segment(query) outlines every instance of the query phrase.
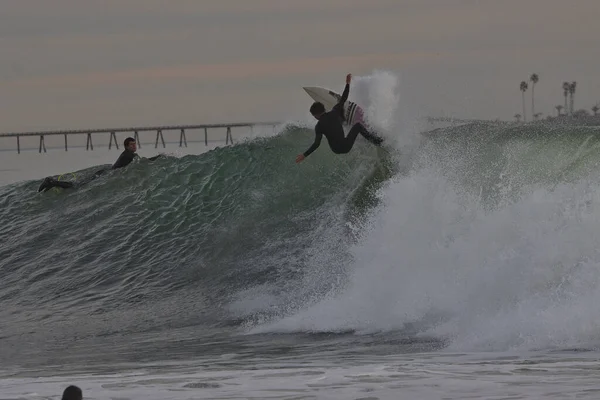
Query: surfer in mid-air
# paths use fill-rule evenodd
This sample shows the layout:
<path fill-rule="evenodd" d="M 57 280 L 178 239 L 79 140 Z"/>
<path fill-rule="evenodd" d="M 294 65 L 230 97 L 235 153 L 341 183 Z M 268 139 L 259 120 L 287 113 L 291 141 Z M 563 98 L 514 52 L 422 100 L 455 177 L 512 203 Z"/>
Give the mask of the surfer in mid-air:
<path fill-rule="evenodd" d="M 50 177 L 46 177 L 38 189 L 38 192 L 44 191 L 44 192 L 54 187 L 69 188 L 79 187 L 95 179 L 107 171 L 108 169 L 98 170 L 93 176 L 80 182 L 62 181 Z M 134 159 L 140 156 L 136 153 L 137 147 L 135 139 L 129 137 L 124 140 L 124 150 L 110 169 L 115 169 L 124 167 L 131 163 Z M 158 155 L 148 159 L 151 161 L 155 160 L 162 155 Z"/>
<path fill-rule="evenodd" d="M 325 107 L 321 102 L 314 102 L 310 108 L 310 112 L 318 121 L 315 127 L 315 139 L 313 144 L 304 153 L 300 154 L 296 157 L 296 163 L 301 162 L 319 147 L 323 136 L 327 138 L 330 147 L 333 152 L 337 154 L 345 154 L 350 152 L 359 133 L 369 141 L 378 146 L 383 142 L 383 139 L 369 132 L 362 123 L 358 122 L 353 125 L 346 137 L 344 131 L 342 124 L 345 120 L 344 115 L 344 104 L 348 97 L 352 74 L 346 75 L 346 85 L 340 100 L 329 112 L 326 112 Z"/>

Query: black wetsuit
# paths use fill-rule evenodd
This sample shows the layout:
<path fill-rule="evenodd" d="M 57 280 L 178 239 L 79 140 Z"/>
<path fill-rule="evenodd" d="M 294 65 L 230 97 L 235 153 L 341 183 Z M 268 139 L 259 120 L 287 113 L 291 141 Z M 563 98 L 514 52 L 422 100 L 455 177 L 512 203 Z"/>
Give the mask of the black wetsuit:
<path fill-rule="evenodd" d="M 107 171 L 109 169 L 104 169 L 97 172 L 89 178 L 79 182 L 60 181 L 50 177 L 46 177 L 38 189 L 38 192 L 44 191 L 44 192 L 54 187 L 68 188 L 79 187 L 88 183 L 95 179 Z M 111 169 L 115 169 L 124 167 L 131 163 L 139 155 L 131 150 L 125 149 L 121 154 Z M 152 161 L 157 159 L 160 155 L 155 156 L 148 159 Z"/>
<path fill-rule="evenodd" d="M 350 152 L 359 133 L 373 144 L 380 145 L 383 140 L 370 132 L 360 123 L 356 123 L 350 130 L 346 138 L 342 124 L 344 120 L 344 104 L 348 97 L 349 93 L 349 84 L 346 84 L 344 91 L 339 102 L 333 107 L 331 111 L 324 113 L 319 120 L 315 127 L 315 142 L 302 154 L 306 157 L 316 150 L 320 145 L 323 135 L 327 138 L 330 147 L 333 152 L 337 154 L 344 154 Z"/>
<path fill-rule="evenodd" d="M 139 157 L 140 156 L 136 153 L 128 149 L 125 149 L 121 154 L 117 160 L 112 167 L 112 169 L 115 169 L 124 167 L 131 163 L 134 159 Z M 148 158 L 148 160 L 153 161 L 160 157 L 160 155 L 159 155 L 152 157 Z"/>
<path fill-rule="evenodd" d="M 140 157 L 136 153 L 128 149 L 125 149 L 121 154 L 117 160 L 112 167 L 112 169 L 115 169 L 120 168 L 126 166 L 132 162 L 136 157 Z"/>
<path fill-rule="evenodd" d="M 81 181 L 76 182 L 66 181 L 60 181 L 51 177 L 46 177 L 39 187 L 38 192 L 44 191 L 44 192 L 54 187 L 58 187 L 66 189 L 69 188 L 79 187 L 88 183 L 95 179 L 107 171 L 105 168 L 104 170 L 100 170 L 96 172 L 90 177 Z"/>

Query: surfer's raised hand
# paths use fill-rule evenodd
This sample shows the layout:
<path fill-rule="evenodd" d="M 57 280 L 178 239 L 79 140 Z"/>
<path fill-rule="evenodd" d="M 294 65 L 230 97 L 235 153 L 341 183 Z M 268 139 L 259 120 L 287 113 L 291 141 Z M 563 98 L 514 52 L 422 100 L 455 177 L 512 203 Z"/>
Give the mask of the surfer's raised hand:
<path fill-rule="evenodd" d="M 347 74 L 346 79 L 346 84 L 350 84 L 352 76 L 352 74 Z"/>
<path fill-rule="evenodd" d="M 298 163 L 302 162 L 305 158 L 304 154 L 299 154 L 296 158 L 296 163 Z"/>

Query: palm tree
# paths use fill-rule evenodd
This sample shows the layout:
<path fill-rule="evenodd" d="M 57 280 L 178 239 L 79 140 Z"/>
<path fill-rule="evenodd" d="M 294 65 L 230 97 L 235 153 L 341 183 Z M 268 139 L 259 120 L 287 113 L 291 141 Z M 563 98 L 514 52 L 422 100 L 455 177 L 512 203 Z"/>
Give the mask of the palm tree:
<path fill-rule="evenodd" d="M 565 105 L 564 103 L 565 114 L 569 114 L 569 109 L 567 103 L 567 98 L 570 88 L 570 84 L 567 82 L 563 82 L 563 94 L 565 98 Z"/>
<path fill-rule="evenodd" d="M 571 114 L 573 114 L 574 110 L 574 95 L 576 91 L 576 82 L 574 81 L 570 84 L 569 89 L 570 97 L 570 102 Z"/>
<path fill-rule="evenodd" d="M 526 118 L 525 99 L 525 92 L 527 91 L 528 87 L 528 86 L 527 82 L 523 81 L 520 84 L 520 89 L 522 92 L 523 113 L 523 118 L 525 123 L 526 122 Z"/>
<path fill-rule="evenodd" d="M 535 73 L 530 76 L 530 80 L 532 83 L 532 115 L 535 115 L 534 98 L 534 90 L 535 86 L 539 80 L 539 78 L 538 74 Z"/>
<path fill-rule="evenodd" d="M 561 111 L 563 108 L 563 106 L 562 105 L 558 105 L 555 107 L 557 111 L 557 116 L 560 116 L 561 115 Z"/>
<path fill-rule="evenodd" d="M 518 123 L 519 121 L 520 123 L 521 116 L 522 118 L 521 114 L 515 114 L 514 117 Z"/>
<path fill-rule="evenodd" d="M 597 105 L 599 104 L 597 104 L 590 109 L 593 111 L 593 115 L 596 116 L 598 111 L 600 110 L 599 106 Z"/>

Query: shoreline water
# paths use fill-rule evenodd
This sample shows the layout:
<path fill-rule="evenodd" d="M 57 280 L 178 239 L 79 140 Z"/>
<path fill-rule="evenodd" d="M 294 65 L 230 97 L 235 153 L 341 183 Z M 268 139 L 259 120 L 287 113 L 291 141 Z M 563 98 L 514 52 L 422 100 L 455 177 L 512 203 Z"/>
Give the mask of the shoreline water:
<path fill-rule="evenodd" d="M 566 399 L 571 398 L 594 399 L 598 391 L 595 370 L 598 361 L 593 357 L 575 353 L 541 357 L 534 354 L 438 353 L 419 353 L 407 355 L 371 356 L 333 360 L 323 359 L 315 355 L 300 359 L 265 360 L 257 356 L 237 360 L 237 355 L 224 356 L 219 360 L 156 363 L 132 365 L 113 365 L 93 373 L 72 374 L 60 373 L 52 377 L 29 377 L 16 375 L 0 378 L 2 398 L 48 398 L 61 392 L 67 384 L 75 384 L 83 389 L 84 398 L 163 399 L 237 399 L 241 398 L 310 399 L 371 399 L 375 400 L 412 399 L 479 399 L 502 398 L 521 399 L 544 398 Z"/>

